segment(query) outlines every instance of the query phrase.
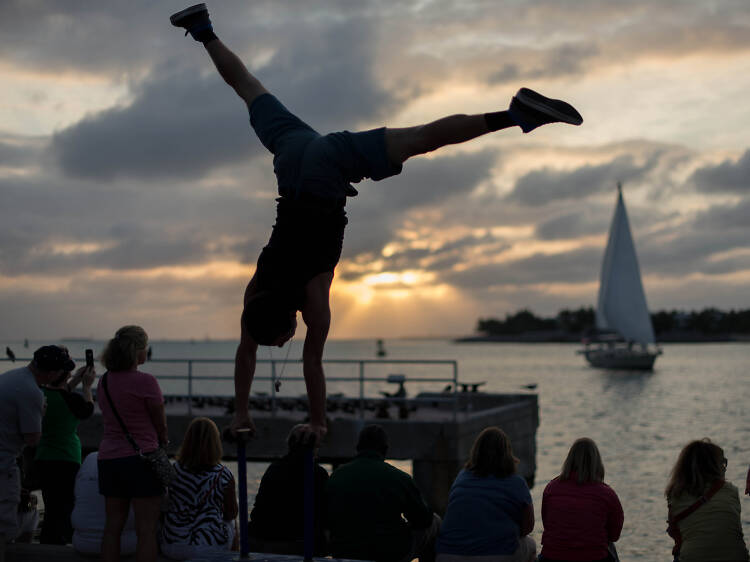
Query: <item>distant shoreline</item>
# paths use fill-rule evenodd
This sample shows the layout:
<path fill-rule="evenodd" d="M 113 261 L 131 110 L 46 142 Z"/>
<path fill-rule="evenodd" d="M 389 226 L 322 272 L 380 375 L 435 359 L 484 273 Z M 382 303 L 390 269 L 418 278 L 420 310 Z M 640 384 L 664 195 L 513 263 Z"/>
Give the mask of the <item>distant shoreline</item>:
<path fill-rule="evenodd" d="M 570 334 L 558 332 L 549 332 L 540 331 L 517 334 L 480 335 L 467 336 L 453 339 L 453 343 L 582 343 L 583 336 L 579 334 Z M 686 332 L 674 332 L 657 335 L 657 343 L 750 343 L 750 334 L 702 334 Z"/>

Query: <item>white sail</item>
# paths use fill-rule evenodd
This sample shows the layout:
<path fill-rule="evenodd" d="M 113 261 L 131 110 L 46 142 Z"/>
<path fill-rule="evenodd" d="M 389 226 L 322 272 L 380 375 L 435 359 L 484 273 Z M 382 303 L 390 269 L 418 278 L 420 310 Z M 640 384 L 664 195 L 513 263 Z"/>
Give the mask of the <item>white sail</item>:
<path fill-rule="evenodd" d="M 655 338 L 642 284 L 638 262 L 621 191 L 618 184 L 618 199 L 610 231 L 602 266 L 596 318 L 597 329 L 616 331 L 627 340 L 643 344 L 654 343 Z"/>

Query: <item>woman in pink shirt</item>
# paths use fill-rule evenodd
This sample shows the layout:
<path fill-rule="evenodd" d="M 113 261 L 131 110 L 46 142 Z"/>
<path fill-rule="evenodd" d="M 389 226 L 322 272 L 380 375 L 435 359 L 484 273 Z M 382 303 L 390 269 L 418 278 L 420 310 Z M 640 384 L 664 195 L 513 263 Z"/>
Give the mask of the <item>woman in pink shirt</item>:
<path fill-rule="evenodd" d="M 126 326 L 119 329 L 114 338 L 110 340 L 102 354 L 101 360 L 107 370 L 98 383 L 97 400 L 102 413 L 104 429 L 98 455 L 99 491 L 105 498 L 106 521 L 102 542 L 102 559 L 106 562 L 118 562 L 120 552 L 120 536 L 127 520 L 131 502 L 134 511 L 137 539 L 136 562 L 155 562 L 158 554 L 156 531 L 164 489 L 156 476 L 135 450 L 112 410 L 113 404 L 123 423 L 142 453 L 148 453 L 167 443 L 167 428 L 163 397 L 155 376 L 136 370 L 147 358 L 148 336 L 140 326 Z"/>
<path fill-rule="evenodd" d="M 624 519 L 622 507 L 614 490 L 604 483 L 604 468 L 599 451 L 594 441 L 588 438 L 580 438 L 573 444 L 563 465 L 561 474 L 552 480 L 543 491 L 542 506 L 543 533 L 540 561 L 551 562 L 583 561 L 604 562 L 615 560 L 607 547 L 619 539 Z"/>

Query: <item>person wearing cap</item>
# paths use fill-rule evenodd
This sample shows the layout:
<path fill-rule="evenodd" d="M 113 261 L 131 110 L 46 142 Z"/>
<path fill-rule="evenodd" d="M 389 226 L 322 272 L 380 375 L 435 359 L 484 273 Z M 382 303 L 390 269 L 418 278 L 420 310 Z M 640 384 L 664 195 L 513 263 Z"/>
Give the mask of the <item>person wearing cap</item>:
<path fill-rule="evenodd" d="M 49 383 L 75 368 L 75 364 L 71 359 L 67 349 L 61 346 L 47 345 L 36 350 L 32 360 L 28 365 L 8 371 L 0 375 L 0 552 L 4 551 L 5 544 L 18 536 L 18 510 L 21 494 L 21 479 L 16 460 L 26 446 L 34 446 L 39 443 L 42 431 L 42 423 L 45 407 L 44 394 L 38 386 Z"/>
<path fill-rule="evenodd" d="M 42 436 L 36 451 L 34 463 L 41 487 L 45 509 L 45 513 L 39 541 L 44 544 L 66 544 L 72 541 L 73 530 L 71 516 L 75 501 L 74 490 L 76 476 L 81 465 L 81 444 L 77 431 L 79 423 L 93 414 L 94 404 L 91 389 L 96 375 L 93 366 L 80 368 L 74 377 L 69 370 L 43 388 L 47 406 L 42 425 Z M 80 382 L 82 387 L 82 394 L 72 391 Z"/>

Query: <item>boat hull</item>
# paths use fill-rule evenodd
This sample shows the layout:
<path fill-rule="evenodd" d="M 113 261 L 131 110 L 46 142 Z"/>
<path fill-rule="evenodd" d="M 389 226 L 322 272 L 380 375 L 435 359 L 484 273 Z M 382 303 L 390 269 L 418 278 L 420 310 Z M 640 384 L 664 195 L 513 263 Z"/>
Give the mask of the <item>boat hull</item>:
<path fill-rule="evenodd" d="M 586 349 L 581 351 L 591 366 L 599 368 L 621 370 L 652 370 L 657 356 L 661 353 L 660 350 L 655 351 L 612 348 L 604 348 Z"/>

